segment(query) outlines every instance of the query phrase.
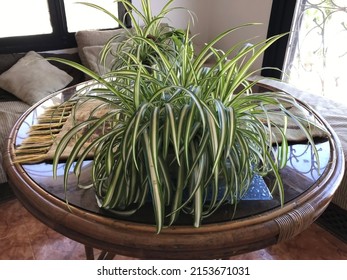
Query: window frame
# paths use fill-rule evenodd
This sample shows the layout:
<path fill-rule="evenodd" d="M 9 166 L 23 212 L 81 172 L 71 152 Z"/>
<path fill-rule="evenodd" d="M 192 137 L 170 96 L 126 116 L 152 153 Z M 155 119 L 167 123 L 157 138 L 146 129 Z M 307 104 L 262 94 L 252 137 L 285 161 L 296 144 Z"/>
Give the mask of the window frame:
<path fill-rule="evenodd" d="M 75 33 L 68 32 L 64 4 L 64 0 L 48 0 L 49 11 L 51 18 L 51 22 L 53 30 L 51 34 L 45 34 L 0 38 L 0 53 L 13 53 L 26 52 L 31 50 L 38 51 L 45 51 L 72 48 L 76 47 L 77 45 L 75 38 Z M 130 20 L 128 16 L 126 16 L 126 11 L 122 3 L 118 3 L 118 18 L 123 19 L 124 24 L 129 28 L 131 25 Z"/>
<path fill-rule="evenodd" d="M 297 2 L 297 0 L 273 0 L 268 29 L 267 38 L 280 34 L 290 32 Z M 266 50 L 264 54 L 262 68 L 269 68 L 261 70 L 261 75 L 265 77 L 271 77 L 280 79 L 282 77 L 282 73 L 276 69 L 283 70 L 284 62 L 288 45 L 289 39 L 289 33 L 288 35 L 280 39 L 272 45 Z M 268 69 L 270 68 L 277 68 L 275 69 Z"/>

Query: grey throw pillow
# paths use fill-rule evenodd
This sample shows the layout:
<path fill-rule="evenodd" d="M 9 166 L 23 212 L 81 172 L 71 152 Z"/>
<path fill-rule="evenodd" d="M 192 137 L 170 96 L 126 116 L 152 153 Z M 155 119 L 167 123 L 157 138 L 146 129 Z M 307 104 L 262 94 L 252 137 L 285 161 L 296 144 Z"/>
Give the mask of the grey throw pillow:
<path fill-rule="evenodd" d="M 73 78 L 65 72 L 56 67 L 43 58 L 42 56 L 33 51 L 30 51 L 14 65 L 8 70 L 0 75 L 0 87 L 14 95 L 21 100 L 30 105 L 33 105 L 48 95 L 65 87 L 71 82 Z"/>
<path fill-rule="evenodd" d="M 96 46 L 103 46 L 112 38 L 116 39 L 113 41 L 114 43 L 123 41 L 125 37 L 126 36 L 122 36 L 122 35 L 124 31 L 123 29 L 117 29 L 113 30 L 90 30 L 80 31 L 76 32 L 75 36 L 78 48 L 78 52 L 81 59 L 82 64 L 87 67 L 89 66 L 88 61 L 85 55 L 83 50 L 85 47 Z"/>

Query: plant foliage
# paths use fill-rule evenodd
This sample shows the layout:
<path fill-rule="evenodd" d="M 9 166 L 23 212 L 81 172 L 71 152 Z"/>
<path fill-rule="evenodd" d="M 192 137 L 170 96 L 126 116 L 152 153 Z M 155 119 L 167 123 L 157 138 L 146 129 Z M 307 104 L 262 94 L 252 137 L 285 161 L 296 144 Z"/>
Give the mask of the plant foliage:
<path fill-rule="evenodd" d="M 62 153 L 70 141 L 78 132 L 83 130 L 83 136 L 78 140 L 66 162 L 64 180 L 66 187 L 70 168 L 79 176 L 83 162 L 92 150 L 94 154 L 92 174 L 93 184 L 99 205 L 119 215 L 130 215 L 142 207 L 148 200 L 152 201 L 158 233 L 165 226 L 174 224 L 182 212 L 192 215 L 196 227 L 225 203 L 237 204 L 247 190 L 254 175 L 259 174 L 263 176 L 269 173 L 274 174 L 275 182 L 272 191 L 278 191 L 283 202 L 283 185 L 279 171 L 286 165 L 288 150 L 286 135 L 286 125 L 289 118 L 300 126 L 313 145 L 313 140 L 308 129 L 303 123 L 308 121 L 291 114 L 287 105 L 301 108 L 291 96 L 280 92 L 252 93 L 255 82 L 247 82 L 252 64 L 271 44 L 283 35 L 276 36 L 253 45 L 239 42 L 224 53 L 215 47 L 216 43 L 240 28 L 250 28 L 254 24 L 248 24 L 228 30 L 218 36 L 196 54 L 189 29 L 181 32 L 170 27 L 162 28 L 161 22 L 170 10 L 171 0 L 156 17 L 152 15 L 149 0 L 142 0 L 142 13 L 128 1 L 122 1 L 135 24 L 132 30 L 124 29 L 127 37 L 118 50 L 112 54 L 119 63 L 114 65 L 109 73 L 101 77 L 81 65 L 60 59 L 55 59 L 79 69 L 93 78 L 90 89 L 77 94 L 71 99 L 78 104 L 93 100 L 99 100 L 102 107 L 108 106 L 107 112 L 99 118 L 91 112 L 89 119 L 73 128 L 59 143 L 54 160 L 55 172 Z M 144 26 L 135 23 L 134 13 L 144 21 Z M 105 46 L 102 57 L 110 51 L 111 39 Z M 272 121 L 274 116 L 283 120 L 283 127 Z M 99 136 L 91 141 L 97 131 Z M 101 9 L 97 5 L 85 4 Z M 88 148 L 83 147 L 89 141 Z"/>

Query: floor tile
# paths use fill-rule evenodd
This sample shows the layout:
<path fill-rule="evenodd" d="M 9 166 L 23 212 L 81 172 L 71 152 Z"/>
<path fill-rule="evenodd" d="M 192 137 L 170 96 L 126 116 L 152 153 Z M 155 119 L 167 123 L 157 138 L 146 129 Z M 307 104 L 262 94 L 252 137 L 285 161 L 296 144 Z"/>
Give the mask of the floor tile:
<path fill-rule="evenodd" d="M 32 216 L 16 199 L 0 203 L 0 260 L 27 260 L 31 259 L 42 260 L 80 260 L 85 258 L 84 246 L 56 232 L 45 225 Z M 347 244 L 343 242 L 316 224 L 312 224 L 308 229 L 292 239 L 264 249 L 249 253 L 231 257 L 232 260 L 250 260 L 254 259 L 261 260 L 314 260 L 318 259 L 327 260 L 347 260 Z M 125 256 L 117 255 L 114 259 L 133 259 Z"/>

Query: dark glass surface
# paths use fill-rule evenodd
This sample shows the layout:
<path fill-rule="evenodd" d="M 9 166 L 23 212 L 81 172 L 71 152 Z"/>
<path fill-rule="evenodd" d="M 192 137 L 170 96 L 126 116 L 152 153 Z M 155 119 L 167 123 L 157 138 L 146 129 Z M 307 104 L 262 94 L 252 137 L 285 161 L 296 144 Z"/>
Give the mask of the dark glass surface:
<path fill-rule="evenodd" d="M 313 188 L 329 169 L 329 165 L 331 154 L 331 142 L 327 139 L 318 139 L 316 145 L 319 154 L 320 162 L 320 171 L 311 146 L 304 143 L 294 143 L 290 145 L 288 164 L 281 172 L 285 189 L 285 204 L 302 195 L 311 188 Z M 52 176 L 52 164 L 48 162 L 37 164 L 29 164 L 23 165 L 23 168 L 36 184 L 45 190 L 50 194 L 75 206 L 94 213 L 107 216 L 113 216 L 113 214 L 99 208 L 96 201 L 93 188 L 81 189 L 78 185 L 77 178 L 72 174 L 70 175 L 68 188 L 66 194 L 63 185 L 64 162 L 60 164 L 58 170 L 58 176 L 55 180 Z M 233 205 L 223 205 L 212 218 L 208 218 L 202 223 L 209 223 L 225 221 L 232 219 L 240 219 L 266 212 L 281 206 L 278 194 L 275 191 L 271 200 L 242 200 L 238 203 L 236 213 Z M 32 110 L 21 124 L 17 134 L 16 145 L 20 145 L 22 140 L 26 138 L 29 127 L 36 122 L 37 117 L 48 107 L 54 105 L 59 104 L 64 100 L 68 99 L 75 90 L 74 87 L 66 90 L 55 95 Z M 129 217 L 117 217 L 117 219 L 123 219 L 146 223 L 154 223 L 154 216 L 151 204 L 147 204 L 134 215 Z M 80 184 L 85 185 L 90 185 L 90 174 L 91 162 L 87 161 L 84 166 L 82 175 L 80 177 Z M 182 224 L 191 224 L 191 217 L 182 215 L 177 223 Z M 270 175 L 263 178 L 271 191 L 273 180 Z"/>

